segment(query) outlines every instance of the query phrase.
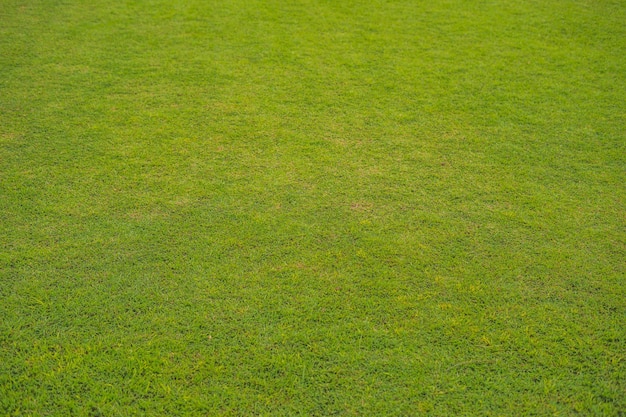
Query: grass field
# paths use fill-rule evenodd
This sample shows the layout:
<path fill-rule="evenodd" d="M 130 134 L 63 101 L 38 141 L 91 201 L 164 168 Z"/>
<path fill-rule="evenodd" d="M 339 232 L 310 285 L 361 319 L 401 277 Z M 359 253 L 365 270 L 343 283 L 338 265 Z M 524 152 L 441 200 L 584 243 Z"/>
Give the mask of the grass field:
<path fill-rule="evenodd" d="M 81 1 L 1 0 L 0 5 L 0 416 L 77 415 L 104 416 L 159 415 L 456 415 L 626 415 L 626 3 L 621 0 L 292 0 Z"/>

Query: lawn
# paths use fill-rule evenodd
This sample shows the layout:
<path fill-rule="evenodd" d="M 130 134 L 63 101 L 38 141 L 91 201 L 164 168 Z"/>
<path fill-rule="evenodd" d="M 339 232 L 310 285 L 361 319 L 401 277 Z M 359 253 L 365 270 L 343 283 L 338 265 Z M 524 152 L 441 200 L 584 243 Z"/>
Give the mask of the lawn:
<path fill-rule="evenodd" d="M 621 0 L 171 0 L 101 1 L 2 0 L 0 7 L 0 416 L 266 415 L 461 416 L 574 415 L 625 416 L 626 401 L 626 3 Z"/>

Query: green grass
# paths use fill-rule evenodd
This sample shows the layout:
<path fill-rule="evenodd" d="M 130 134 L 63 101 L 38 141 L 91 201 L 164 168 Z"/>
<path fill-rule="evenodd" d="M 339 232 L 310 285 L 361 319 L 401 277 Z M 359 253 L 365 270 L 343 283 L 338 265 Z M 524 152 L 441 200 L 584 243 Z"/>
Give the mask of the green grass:
<path fill-rule="evenodd" d="M 373 0 L 91 1 L 3 0 L 0 4 L 0 415 L 322 415 L 624 415 L 626 408 L 626 3 L 619 0 Z"/>

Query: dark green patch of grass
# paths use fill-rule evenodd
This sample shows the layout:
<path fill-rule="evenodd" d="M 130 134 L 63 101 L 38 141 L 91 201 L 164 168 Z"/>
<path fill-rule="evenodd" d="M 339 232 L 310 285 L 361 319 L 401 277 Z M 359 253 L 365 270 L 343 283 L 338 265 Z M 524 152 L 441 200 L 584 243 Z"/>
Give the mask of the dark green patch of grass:
<path fill-rule="evenodd" d="M 620 1 L 218 1 L 61 2 L 4 0 L 0 6 L 0 410 L 8 415 L 333 415 L 621 415 L 626 408 L 625 195 L 626 6 Z"/>

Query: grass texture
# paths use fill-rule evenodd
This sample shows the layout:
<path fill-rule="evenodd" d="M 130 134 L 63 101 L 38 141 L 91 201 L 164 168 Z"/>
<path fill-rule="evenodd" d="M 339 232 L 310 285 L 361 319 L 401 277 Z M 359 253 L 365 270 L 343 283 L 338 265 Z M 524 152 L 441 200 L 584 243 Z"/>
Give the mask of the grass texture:
<path fill-rule="evenodd" d="M 133 416 L 154 415 L 458 415 L 624 415 L 626 408 L 626 160 L 626 2 L 606 0 L 229 0 L 47 1 L 3 0 L 0 4 L 0 414 L 10 416 L 49 415 Z"/>

